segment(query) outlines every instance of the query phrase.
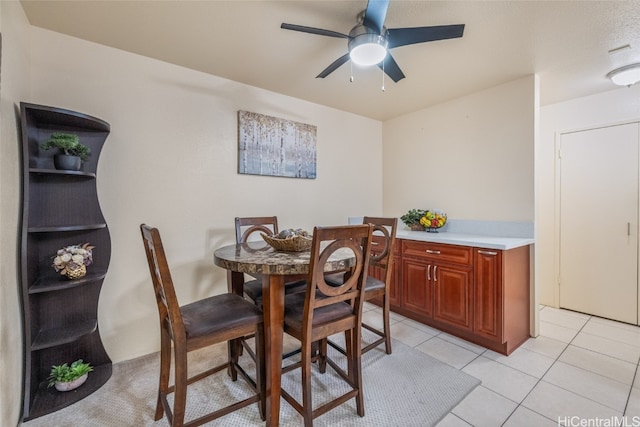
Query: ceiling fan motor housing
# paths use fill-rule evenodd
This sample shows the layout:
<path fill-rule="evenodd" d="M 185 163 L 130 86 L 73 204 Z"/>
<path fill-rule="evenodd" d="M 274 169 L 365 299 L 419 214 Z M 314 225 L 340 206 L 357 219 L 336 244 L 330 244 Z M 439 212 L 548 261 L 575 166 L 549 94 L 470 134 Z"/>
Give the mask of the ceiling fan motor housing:
<path fill-rule="evenodd" d="M 387 31 L 384 26 L 380 35 L 374 30 L 364 25 L 357 25 L 350 31 L 349 36 L 348 47 L 350 54 L 351 60 L 357 64 L 365 66 L 378 64 L 386 57 L 388 43 L 387 36 Z"/>

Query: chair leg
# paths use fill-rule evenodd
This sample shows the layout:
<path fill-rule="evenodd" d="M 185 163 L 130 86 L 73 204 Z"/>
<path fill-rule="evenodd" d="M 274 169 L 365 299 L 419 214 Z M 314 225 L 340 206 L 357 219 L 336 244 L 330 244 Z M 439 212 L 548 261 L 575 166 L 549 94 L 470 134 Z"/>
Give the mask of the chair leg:
<path fill-rule="evenodd" d="M 326 373 L 327 357 L 327 343 L 328 341 L 326 337 L 318 342 L 314 343 L 315 344 L 319 346 L 319 355 L 318 364 L 319 372 L 323 374 Z"/>
<path fill-rule="evenodd" d="M 313 412 L 311 390 L 311 344 L 303 342 L 302 345 L 301 365 L 302 377 L 302 404 L 304 423 L 304 427 L 313 427 Z"/>
<path fill-rule="evenodd" d="M 158 392 L 155 416 L 156 421 L 160 419 L 164 416 L 164 409 L 161 396 L 167 394 L 169 386 L 168 387 L 170 373 L 171 355 L 171 340 L 169 336 L 163 328 L 161 328 L 161 339 L 160 362 L 160 371 Z"/>
<path fill-rule="evenodd" d="M 237 371 L 236 366 L 238 362 L 239 354 L 239 349 L 242 345 L 240 339 L 236 339 L 227 341 L 228 353 L 228 374 L 234 382 L 237 381 Z"/>
<path fill-rule="evenodd" d="M 364 410 L 363 387 L 362 381 L 361 360 L 360 342 L 361 338 L 359 333 L 354 333 L 355 337 L 352 341 L 353 373 L 353 379 L 355 388 L 357 388 L 356 403 L 357 412 L 360 417 L 363 417 L 365 415 Z"/>
<path fill-rule="evenodd" d="M 387 354 L 392 354 L 391 342 L 390 323 L 390 305 L 388 295 L 386 291 L 383 297 L 383 325 L 384 323 L 383 329 L 385 337 L 385 349 Z"/>
<path fill-rule="evenodd" d="M 256 346 L 256 388 L 260 394 L 259 407 L 261 418 L 264 422 L 266 419 L 266 366 L 265 345 L 264 330 L 263 325 L 258 325 L 255 336 Z"/>
<path fill-rule="evenodd" d="M 187 367 L 187 359 L 186 350 L 183 348 L 176 348 L 174 343 L 175 374 L 173 416 L 171 427 L 183 427 L 186 407 L 187 383 L 187 376 L 188 372 Z"/>
<path fill-rule="evenodd" d="M 352 330 L 346 330 L 345 333 L 345 349 L 347 353 L 346 355 L 347 361 L 347 375 L 352 381 L 356 381 L 353 374 L 354 367 L 353 362 L 353 350 L 355 343 L 352 334 Z"/>

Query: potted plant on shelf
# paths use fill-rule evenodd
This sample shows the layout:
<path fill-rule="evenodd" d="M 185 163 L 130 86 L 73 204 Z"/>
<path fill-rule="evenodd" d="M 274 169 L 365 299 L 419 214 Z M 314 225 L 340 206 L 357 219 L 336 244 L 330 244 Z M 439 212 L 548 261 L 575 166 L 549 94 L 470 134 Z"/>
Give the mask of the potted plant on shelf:
<path fill-rule="evenodd" d="M 77 279 L 85 276 L 87 272 L 86 267 L 93 263 L 92 254 L 94 247 L 87 243 L 79 244 L 67 246 L 58 250 L 53 258 L 53 262 L 52 266 L 56 271 L 70 279 Z"/>
<path fill-rule="evenodd" d="M 426 228 L 422 225 L 420 221 L 426 214 L 427 210 L 421 209 L 412 209 L 400 217 L 404 224 L 412 230 L 417 231 L 422 231 Z"/>
<path fill-rule="evenodd" d="M 57 148 L 62 152 L 54 156 L 54 164 L 56 169 L 67 170 L 79 170 L 83 161 L 86 161 L 90 153 L 90 148 L 84 144 L 80 143 L 78 135 L 66 133 L 53 133 L 47 141 L 40 146 L 45 150 Z"/>
<path fill-rule="evenodd" d="M 93 371 L 93 367 L 88 363 L 84 363 L 82 359 L 78 359 L 69 366 L 67 363 L 60 365 L 53 365 L 50 374 L 48 378 L 49 382 L 49 387 L 54 386 L 59 391 L 69 391 L 77 388 L 86 381 L 89 372 Z"/>

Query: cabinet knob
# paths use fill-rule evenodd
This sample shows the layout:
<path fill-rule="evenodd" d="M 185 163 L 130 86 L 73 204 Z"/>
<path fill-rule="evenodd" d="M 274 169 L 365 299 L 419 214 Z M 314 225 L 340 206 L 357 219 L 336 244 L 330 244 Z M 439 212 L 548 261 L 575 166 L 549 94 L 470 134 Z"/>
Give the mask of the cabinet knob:
<path fill-rule="evenodd" d="M 434 266 L 433 275 L 433 279 L 434 283 L 437 283 L 437 270 L 438 266 L 436 266 L 438 265 Z"/>
<path fill-rule="evenodd" d="M 426 253 L 430 254 L 434 254 L 439 255 L 440 253 L 440 251 L 438 250 L 432 250 L 428 249 L 427 248 Z"/>
<path fill-rule="evenodd" d="M 428 281 L 431 280 L 430 273 L 431 269 L 431 265 L 429 264 L 427 267 L 427 279 Z"/>

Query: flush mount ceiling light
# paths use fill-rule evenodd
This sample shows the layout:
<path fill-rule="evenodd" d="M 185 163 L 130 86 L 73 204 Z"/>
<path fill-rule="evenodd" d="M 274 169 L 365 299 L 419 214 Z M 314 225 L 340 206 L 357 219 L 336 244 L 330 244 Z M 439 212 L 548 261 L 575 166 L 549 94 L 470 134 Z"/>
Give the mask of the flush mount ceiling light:
<path fill-rule="evenodd" d="M 383 27 L 383 34 L 376 34 L 374 31 L 363 25 L 358 25 L 352 29 L 349 35 L 350 38 L 348 43 L 349 53 L 349 57 L 354 64 L 362 66 L 369 66 L 378 64 L 383 61 L 387 54 L 387 50 L 388 42 L 386 36 L 386 28 Z"/>
<path fill-rule="evenodd" d="M 628 87 L 640 81 L 640 63 L 636 63 L 621 67 L 612 71 L 607 74 L 607 76 L 614 84 Z"/>

